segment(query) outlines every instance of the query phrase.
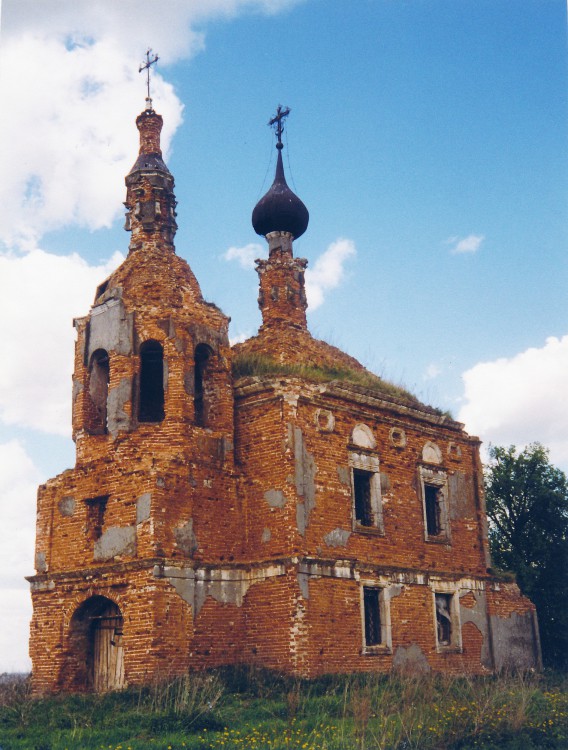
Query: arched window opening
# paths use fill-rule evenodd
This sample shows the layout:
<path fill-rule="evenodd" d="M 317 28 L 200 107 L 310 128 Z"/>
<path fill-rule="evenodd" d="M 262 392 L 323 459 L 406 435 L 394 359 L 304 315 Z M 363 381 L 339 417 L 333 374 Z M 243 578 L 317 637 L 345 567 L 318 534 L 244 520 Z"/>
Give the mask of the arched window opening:
<path fill-rule="evenodd" d="M 206 426 L 208 422 L 208 413 L 209 409 L 208 398 L 208 379 L 210 360 L 213 353 L 210 347 L 205 344 L 198 344 L 195 349 L 194 360 L 194 403 L 195 423 L 200 426 Z"/>
<path fill-rule="evenodd" d="M 164 408 L 164 382 L 163 349 L 160 343 L 150 339 L 142 345 L 140 351 L 140 380 L 139 403 L 139 413 L 138 417 L 140 422 L 158 422 L 163 420 L 165 415 Z"/>
<path fill-rule="evenodd" d="M 122 689 L 125 685 L 124 668 L 124 654 L 122 641 L 123 629 L 123 616 L 117 604 L 105 597 L 96 595 L 88 599 L 80 605 L 71 618 L 69 636 L 69 649 L 66 667 L 66 688 L 75 689 L 87 686 L 97 692 Z"/>
<path fill-rule="evenodd" d="M 87 427 L 90 432 L 96 434 L 107 433 L 107 405 L 110 374 L 109 359 L 108 353 L 103 349 L 99 349 L 92 353 L 89 370 L 89 381 L 88 390 L 90 399 L 89 404 L 89 412 L 87 422 Z"/>

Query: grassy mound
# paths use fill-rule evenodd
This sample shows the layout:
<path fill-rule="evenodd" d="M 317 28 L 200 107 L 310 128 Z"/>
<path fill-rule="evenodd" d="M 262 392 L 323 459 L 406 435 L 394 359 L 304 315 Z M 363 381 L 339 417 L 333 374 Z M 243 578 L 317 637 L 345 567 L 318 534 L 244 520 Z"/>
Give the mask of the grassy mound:
<path fill-rule="evenodd" d="M 30 697 L 28 680 L 22 679 L 0 684 L 0 746 L 5 750 L 162 750 L 253 750 L 346 750 L 350 748 L 388 750 L 533 750 L 540 748 L 559 750 L 568 747 L 568 678 L 564 675 L 517 674 L 494 677 L 393 676 L 370 674 L 330 676 L 311 681 L 296 679 L 253 668 L 227 669 L 188 675 L 106 695 L 71 695 L 37 699 Z"/>

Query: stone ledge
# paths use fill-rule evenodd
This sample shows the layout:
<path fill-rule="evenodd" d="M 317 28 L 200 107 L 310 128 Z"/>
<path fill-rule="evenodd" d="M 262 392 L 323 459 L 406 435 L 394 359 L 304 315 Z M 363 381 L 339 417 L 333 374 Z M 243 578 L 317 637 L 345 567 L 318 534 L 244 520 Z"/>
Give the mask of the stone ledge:
<path fill-rule="evenodd" d="M 320 383 L 299 377 L 271 374 L 265 375 L 244 376 L 235 382 L 234 391 L 235 399 L 244 399 L 254 395 L 259 396 L 264 395 L 264 400 L 271 400 L 282 396 L 282 386 L 302 387 L 301 399 L 305 401 L 314 401 L 319 395 L 342 399 L 375 410 L 387 410 L 396 414 L 417 419 L 458 432 L 463 432 L 465 425 L 444 414 L 440 414 L 430 407 L 407 404 L 400 400 L 353 383 L 337 380 Z M 478 442 L 478 438 L 470 438 L 473 442 Z"/>

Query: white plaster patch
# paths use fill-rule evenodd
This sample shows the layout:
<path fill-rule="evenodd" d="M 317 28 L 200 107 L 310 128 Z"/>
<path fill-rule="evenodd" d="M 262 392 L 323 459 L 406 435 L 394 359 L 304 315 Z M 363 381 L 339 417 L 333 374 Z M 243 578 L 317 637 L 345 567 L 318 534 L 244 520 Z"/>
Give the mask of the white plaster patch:
<path fill-rule="evenodd" d="M 442 453 L 438 445 L 428 440 L 423 447 L 422 454 L 422 460 L 427 463 L 440 464 L 442 463 Z"/>
<path fill-rule="evenodd" d="M 360 423 L 355 426 L 352 432 L 351 439 L 352 444 L 363 448 L 372 449 L 376 449 L 376 441 L 372 431 L 367 425 Z"/>

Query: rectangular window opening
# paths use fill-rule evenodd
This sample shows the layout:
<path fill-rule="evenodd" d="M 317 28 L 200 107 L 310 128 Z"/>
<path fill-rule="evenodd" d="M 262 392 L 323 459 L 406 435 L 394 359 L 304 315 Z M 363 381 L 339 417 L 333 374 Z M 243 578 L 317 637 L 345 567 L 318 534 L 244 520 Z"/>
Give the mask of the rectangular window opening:
<path fill-rule="evenodd" d="M 382 644 L 381 631 L 380 595 L 381 589 L 374 587 L 363 587 L 364 619 L 365 646 L 375 646 Z"/>
<path fill-rule="evenodd" d="M 448 646 L 452 645 L 452 619 L 451 615 L 452 599 L 452 594 L 435 594 L 437 637 L 438 645 L 443 646 Z"/>
<path fill-rule="evenodd" d="M 355 514 L 356 521 L 363 526 L 372 526 L 374 522 L 371 499 L 371 481 L 374 473 L 358 469 L 353 469 L 353 482 L 354 492 Z"/>
<path fill-rule="evenodd" d="M 426 518 L 427 534 L 430 536 L 436 536 L 440 535 L 442 531 L 441 522 L 441 488 L 435 485 L 431 485 L 424 483 L 424 497 Z"/>
<path fill-rule="evenodd" d="M 96 541 L 102 536 L 104 523 L 105 512 L 109 496 L 107 495 L 86 499 L 87 513 L 87 535 L 91 540 Z"/>

